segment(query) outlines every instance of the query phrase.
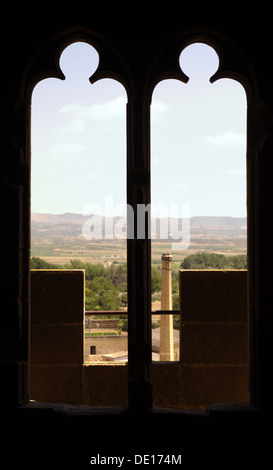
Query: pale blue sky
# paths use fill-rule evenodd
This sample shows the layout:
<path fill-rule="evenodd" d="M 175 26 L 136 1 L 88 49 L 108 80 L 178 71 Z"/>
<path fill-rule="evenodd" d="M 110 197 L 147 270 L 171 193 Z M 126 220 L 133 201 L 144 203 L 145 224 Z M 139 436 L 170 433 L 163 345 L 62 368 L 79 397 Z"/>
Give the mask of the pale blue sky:
<path fill-rule="evenodd" d="M 152 202 L 156 208 L 161 203 L 168 204 L 189 205 L 191 215 L 226 215 L 238 217 L 246 216 L 246 96 L 243 88 L 238 82 L 228 79 L 223 79 L 211 84 L 208 78 L 218 69 L 218 57 L 214 50 L 203 44 L 195 44 L 185 49 L 180 58 L 181 68 L 191 78 L 187 84 L 174 80 L 162 81 L 154 90 L 151 111 Z M 62 213 L 67 212 L 81 213 L 88 204 L 97 204 L 104 210 L 106 197 L 111 197 L 113 208 L 119 210 L 118 205 L 126 203 L 126 92 L 121 84 L 113 80 L 105 79 L 91 85 L 88 79 L 98 66 L 98 54 L 90 45 L 76 42 L 64 50 L 59 63 L 67 80 L 49 79 L 41 81 L 34 89 L 32 100 L 32 212 Z"/>

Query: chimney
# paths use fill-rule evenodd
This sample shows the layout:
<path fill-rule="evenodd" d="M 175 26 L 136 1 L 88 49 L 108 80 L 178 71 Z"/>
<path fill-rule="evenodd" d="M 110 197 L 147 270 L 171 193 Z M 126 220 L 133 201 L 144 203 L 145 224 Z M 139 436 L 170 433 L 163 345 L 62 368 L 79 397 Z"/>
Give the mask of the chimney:
<path fill-rule="evenodd" d="M 174 361 L 173 344 L 173 315 L 163 314 L 162 313 L 160 323 L 160 361 Z M 172 310 L 172 270 L 171 265 L 172 259 L 172 255 L 168 254 L 162 254 L 162 277 L 161 300 L 161 310 Z"/>

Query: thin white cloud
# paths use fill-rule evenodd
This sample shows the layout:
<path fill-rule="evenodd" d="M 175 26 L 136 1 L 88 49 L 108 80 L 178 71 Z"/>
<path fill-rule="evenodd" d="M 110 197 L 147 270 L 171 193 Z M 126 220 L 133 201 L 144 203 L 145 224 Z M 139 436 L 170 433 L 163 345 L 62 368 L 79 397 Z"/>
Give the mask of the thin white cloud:
<path fill-rule="evenodd" d="M 117 120 L 121 120 L 125 118 L 126 102 L 126 98 L 122 97 L 118 97 L 113 100 L 107 102 L 99 103 L 88 106 L 84 106 L 78 103 L 74 103 L 68 104 L 62 107 L 59 112 L 62 114 L 70 114 L 72 118 L 72 122 L 66 125 L 62 126 L 60 130 L 63 133 L 84 131 L 87 126 L 87 121 L 92 119 L 102 121 Z"/>
<path fill-rule="evenodd" d="M 152 156 L 151 159 L 152 165 L 155 166 L 161 166 L 163 165 L 163 161 L 162 160 L 157 158 L 157 157 Z"/>
<path fill-rule="evenodd" d="M 126 114 L 126 105 L 127 101 L 125 97 L 120 96 L 112 100 L 102 103 L 98 103 L 88 106 L 84 106 L 78 103 L 72 103 L 65 105 L 60 109 L 59 113 L 64 115 L 70 115 L 71 121 L 68 123 L 60 127 L 60 133 L 80 132 L 83 131 L 87 128 L 87 122 L 90 120 L 104 121 L 105 123 L 112 121 L 120 122 L 125 119 Z M 167 104 L 159 100 L 155 100 L 152 107 L 153 119 L 157 121 L 168 111 L 169 107 Z"/>
<path fill-rule="evenodd" d="M 86 148 L 86 146 L 80 143 L 75 143 L 71 142 L 70 144 L 69 142 L 67 143 L 58 144 L 51 148 L 51 151 L 56 154 L 62 155 L 67 154 L 76 154 L 83 153 Z"/>
<path fill-rule="evenodd" d="M 244 133 L 237 133 L 233 131 L 229 131 L 219 135 L 208 135 L 205 140 L 205 144 L 214 146 L 237 147 L 244 146 L 246 142 L 246 137 Z"/>
<path fill-rule="evenodd" d="M 245 175 L 246 171 L 245 168 L 233 168 L 229 170 L 226 171 L 227 175 L 234 176 L 240 176 Z"/>
<path fill-rule="evenodd" d="M 91 106 L 86 109 L 86 117 L 97 119 L 122 119 L 125 117 L 125 113 L 126 99 L 123 97 L 118 97 L 111 101 L 103 103 L 97 104 Z"/>
<path fill-rule="evenodd" d="M 158 100 L 153 100 L 151 109 L 152 111 L 152 118 L 153 122 L 158 121 L 159 121 L 162 116 L 169 110 L 169 104 L 168 106 L 165 102 Z"/>
<path fill-rule="evenodd" d="M 59 113 L 76 113 L 80 111 L 84 108 L 81 104 L 77 103 L 70 103 L 61 107 L 61 110 L 60 108 Z"/>
<path fill-rule="evenodd" d="M 68 134 L 72 132 L 80 132 L 85 130 L 86 128 L 86 120 L 79 116 L 72 120 L 72 122 L 66 125 L 60 127 L 60 129 L 59 129 L 61 133 Z"/>
<path fill-rule="evenodd" d="M 96 181 L 102 177 L 101 173 L 97 172 L 92 172 L 94 173 L 89 173 L 88 178 L 91 181 Z"/>

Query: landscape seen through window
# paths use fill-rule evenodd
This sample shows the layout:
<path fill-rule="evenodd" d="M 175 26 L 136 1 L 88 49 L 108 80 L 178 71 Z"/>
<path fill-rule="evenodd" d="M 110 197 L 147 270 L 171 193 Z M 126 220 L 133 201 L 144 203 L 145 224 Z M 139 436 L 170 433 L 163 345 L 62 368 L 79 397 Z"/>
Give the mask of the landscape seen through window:
<path fill-rule="evenodd" d="M 98 67 L 98 53 L 91 45 L 79 42 L 68 46 L 61 55 L 60 66 L 66 78 L 62 80 L 50 78 L 39 82 L 34 89 L 32 98 L 31 269 L 85 269 L 85 362 L 127 361 L 127 301 L 126 213 L 126 91 L 120 83 L 111 79 L 103 79 L 91 85 L 89 79 Z M 189 78 L 188 83 L 169 79 L 158 83 L 153 92 L 151 110 L 151 225 L 152 265 L 151 271 L 152 349 L 153 360 L 179 360 L 179 269 L 246 269 L 247 232 L 246 203 L 246 99 L 243 87 L 235 80 L 221 79 L 212 83 L 208 80 L 219 68 L 218 54 L 208 45 L 195 43 L 181 51 L 180 67 Z M 164 358 L 159 350 L 163 317 L 160 311 L 165 309 L 176 311 L 168 317 L 168 328 L 172 328 L 172 355 Z M 165 254 L 169 255 L 171 298 L 162 308 L 162 265 Z M 103 339 L 108 338 L 109 348 L 99 349 Z M 112 337 L 120 338 L 113 347 Z"/>

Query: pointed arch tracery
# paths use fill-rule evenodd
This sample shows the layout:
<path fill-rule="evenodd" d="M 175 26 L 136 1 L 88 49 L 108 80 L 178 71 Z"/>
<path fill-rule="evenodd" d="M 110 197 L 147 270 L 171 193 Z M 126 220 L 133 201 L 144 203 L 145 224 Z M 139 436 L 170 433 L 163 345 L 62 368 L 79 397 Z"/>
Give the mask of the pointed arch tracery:
<path fill-rule="evenodd" d="M 218 32 L 205 27 L 198 27 L 184 32 L 180 35 L 175 37 L 159 51 L 150 68 L 147 83 L 147 94 L 151 104 L 154 89 L 159 82 L 165 79 L 172 78 L 187 83 L 188 77 L 180 67 L 179 58 L 182 51 L 188 46 L 196 42 L 202 42 L 212 47 L 219 56 L 219 68 L 210 79 L 211 83 L 223 78 L 230 78 L 239 82 L 243 87 L 246 93 L 247 103 L 247 141 L 246 145 L 247 201 L 247 231 L 248 273 L 248 299 L 249 339 L 249 381 L 250 403 L 256 405 L 261 399 L 259 389 L 259 372 L 260 362 L 258 349 L 259 345 L 259 334 L 255 326 L 260 315 L 257 307 L 259 300 L 259 234 L 260 219 L 257 202 L 259 198 L 259 185 L 257 176 L 259 172 L 259 158 L 272 129 L 273 118 L 267 104 L 261 99 L 258 81 L 254 69 L 244 52 L 229 38 Z"/>
<path fill-rule="evenodd" d="M 100 58 L 98 67 L 90 77 L 90 82 L 94 83 L 99 80 L 105 78 L 111 78 L 120 82 L 124 87 L 129 97 L 133 92 L 133 82 L 131 77 L 129 68 L 122 56 L 121 52 L 115 48 L 111 42 L 94 31 L 81 27 L 79 28 L 75 27 L 64 31 L 52 37 L 38 48 L 30 59 L 25 69 L 19 93 L 22 100 L 26 100 L 30 102 L 32 91 L 36 84 L 41 80 L 48 78 L 58 78 L 64 81 L 65 77 L 60 66 L 60 58 L 64 50 L 71 44 L 75 42 L 85 42 L 95 48 Z"/>
<path fill-rule="evenodd" d="M 231 78 L 240 82 L 245 89 L 247 95 L 248 103 L 253 101 L 259 99 L 259 89 L 257 80 L 253 69 L 247 57 L 240 48 L 227 37 L 215 31 L 205 27 L 185 31 L 180 35 L 175 37 L 159 51 L 150 68 L 148 86 L 150 96 L 151 98 L 154 87 L 163 79 L 172 78 L 180 80 L 186 84 L 189 78 L 181 69 L 179 62 L 179 58 L 183 50 L 190 45 L 197 42 L 204 43 L 213 48 L 216 52 L 219 58 L 219 65 L 218 69 L 210 79 L 212 83 L 221 78 Z"/>

